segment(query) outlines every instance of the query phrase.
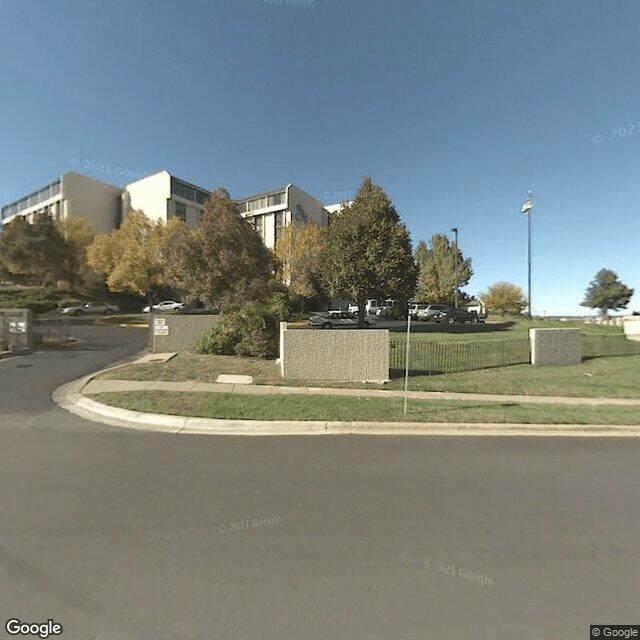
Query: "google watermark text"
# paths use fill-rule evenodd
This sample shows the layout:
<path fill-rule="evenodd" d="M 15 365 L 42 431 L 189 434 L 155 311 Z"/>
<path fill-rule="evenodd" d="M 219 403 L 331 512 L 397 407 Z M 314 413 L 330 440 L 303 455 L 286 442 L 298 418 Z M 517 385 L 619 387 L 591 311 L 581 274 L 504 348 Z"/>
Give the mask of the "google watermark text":
<path fill-rule="evenodd" d="M 494 579 L 485 573 L 481 573 L 462 567 L 456 567 L 455 564 L 427 557 L 424 560 L 425 569 L 433 573 L 445 576 L 450 576 L 476 585 L 480 587 L 484 586 L 494 588 Z"/>
<path fill-rule="evenodd" d="M 11 636 L 27 636 L 36 637 L 44 639 L 63 634 L 63 628 L 61 624 L 50 618 L 45 622 L 24 622 L 17 618 L 11 618 L 5 622 L 5 630 Z"/>
<path fill-rule="evenodd" d="M 221 524 L 218 529 L 220 534 L 225 534 L 243 530 L 267 528 L 273 528 L 282 524 L 282 520 L 277 516 L 271 516 L 269 517 L 256 518 L 229 522 Z"/>

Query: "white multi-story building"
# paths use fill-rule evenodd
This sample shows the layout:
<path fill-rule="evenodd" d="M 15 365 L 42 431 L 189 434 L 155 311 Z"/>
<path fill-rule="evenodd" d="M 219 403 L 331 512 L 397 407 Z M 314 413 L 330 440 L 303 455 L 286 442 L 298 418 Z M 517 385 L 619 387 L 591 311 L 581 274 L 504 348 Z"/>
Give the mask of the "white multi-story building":
<path fill-rule="evenodd" d="M 166 223 L 172 217 L 180 218 L 190 227 L 195 227 L 204 209 L 204 204 L 211 194 L 209 191 L 170 175 L 167 171 L 162 171 L 146 177 L 124 187 L 122 198 L 123 202 L 122 211 L 127 212 L 131 210 L 142 210 L 149 219 Z"/>
<path fill-rule="evenodd" d="M 1 210 L 2 224 L 7 224 L 19 216 L 31 222 L 36 214 L 47 213 L 57 220 L 63 220 L 75 216 L 84 218 L 100 233 L 108 232 L 115 228 L 121 215 L 121 200 L 122 188 L 76 173 L 68 173 L 61 176 L 56 180 L 32 192 L 21 198 L 3 206 Z"/>
<path fill-rule="evenodd" d="M 49 184 L 17 200 L 2 207 L 2 224 L 7 224 L 18 216 L 22 216 L 31 221 L 36 213 L 47 213 L 56 219 L 65 219 L 70 216 L 84 217 L 99 233 L 107 233 L 120 226 L 124 216 L 129 210 L 141 210 L 150 220 L 166 222 L 173 217 L 181 218 L 189 227 L 195 227 L 204 210 L 204 204 L 212 192 L 173 176 L 164 170 L 122 187 L 118 187 L 80 174 L 68 173 Z M 340 209 L 342 204 L 324 206 L 321 202 L 291 183 L 279 188 L 236 200 L 242 216 L 249 219 L 267 247 L 274 248 L 283 228 L 289 224 L 300 225 L 312 221 L 323 227 L 328 227 L 330 214 Z"/>
<path fill-rule="evenodd" d="M 305 224 L 312 221 L 322 227 L 328 227 L 328 212 L 320 202 L 296 186 L 291 183 L 283 187 L 259 194 L 250 196 L 237 201 L 242 216 L 249 219 L 267 247 L 274 248 L 283 228 L 289 224 L 298 225 Z"/>

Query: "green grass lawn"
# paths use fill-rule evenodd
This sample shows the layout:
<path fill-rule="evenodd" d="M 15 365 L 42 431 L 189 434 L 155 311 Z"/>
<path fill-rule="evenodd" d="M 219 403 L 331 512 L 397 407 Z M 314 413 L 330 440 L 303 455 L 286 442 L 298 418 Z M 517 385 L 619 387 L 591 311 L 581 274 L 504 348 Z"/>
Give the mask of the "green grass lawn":
<path fill-rule="evenodd" d="M 256 358 L 229 356 L 205 355 L 190 353 L 180 353 L 175 357 L 165 363 L 132 364 L 98 376 L 103 379 L 180 381 L 197 380 L 203 382 L 215 382 L 218 375 L 223 374 L 229 374 L 252 375 L 256 384 L 282 384 L 279 365 L 275 361 Z"/>
<path fill-rule="evenodd" d="M 431 322 L 427 323 L 419 321 L 411 321 L 411 340 L 441 341 L 514 340 L 529 340 L 529 328 L 550 328 L 579 329 L 582 336 L 601 335 L 623 335 L 623 328 L 617 326 L 590 324 L 579 322 L 566 322 L 538 319 L 529 320 L 524 318 L 500 318 L 496 316 L 491 316 L 486 323 L 470 324 L 439 324 Z M 390 332 L 394 339 L 406 339 L 406 328 Z"/>
<path fill-rule="evenodd" d="M 136 411 L 207 418 L 230 419 L 352 421 L 383 422 L 477 422 L 501 423 L 580 424 L 611 424 L 640 425 L 640 412 L 637 407 L 602 406 L 592 407 L 557 405 L 530 405 L 519 403 L 493 403 L 474 401 L 422 401 L 410 400 L 407 414 L 403 414 L 403 400 L 398 398 L 339 397 L 333 396 L 261 396 L 221 393 L 183 393 L 156 391 L 146 392 L 107 393 L 93 394 L 93 398 L 100 402 Z"/>
<path fill-rule="evenodd" d="M 529 364 L 437 375 L 413 376 L 408 383 L 411 391 L 443 391 L 527 395 L 553 395 L 582 397 L 640 398 L 640 356 L 593 358 L 578 365 L 567 367 L 534 367 Z M 255 384 L 393 389 L 404 389 L 404 381 L 401 377 L 383 385 L 351 383 L 331 383 L 315 381 L 282 380 L 279 367 L 275 361 L 229 356 L 213 356 L 182 353 L 167 362 L 131 365 L 100 375 L 104 379 L 186 381 L 214 382 L 220 373 L 233 373 L 253 376 Z"/>
<path fill-rule="evenodd" d="M 436 375 L 413 376 L 409 380 L 409 388 L 414 391 L 449 391 L 473 393 L 490 393 L 499 394 L 586 397 L 631 398 L 640 398 L 640 356 L 625 356 L 621 357 L 606 357 L 584 360 L 581 364 L 573 366 L 559 366 L 535 367 L 529 364 L 524 364 Z M 404 389 L 404 379 L 398 378 L 386 384 L 384 388 L 395 389 Z"/>

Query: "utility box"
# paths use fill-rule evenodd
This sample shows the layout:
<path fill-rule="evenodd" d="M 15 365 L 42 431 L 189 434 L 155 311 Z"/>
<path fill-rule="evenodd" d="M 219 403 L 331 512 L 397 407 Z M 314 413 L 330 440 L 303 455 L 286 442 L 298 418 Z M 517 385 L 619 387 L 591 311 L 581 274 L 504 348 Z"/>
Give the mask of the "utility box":
<path fill-rule="evenodd" d="M 25 351 L 30 351 L 33 345 L 33 323 L 31 310 L 27 309 L 0 309 L 0 335 L 7 343 L 9 350 L 18 352 Z"/>

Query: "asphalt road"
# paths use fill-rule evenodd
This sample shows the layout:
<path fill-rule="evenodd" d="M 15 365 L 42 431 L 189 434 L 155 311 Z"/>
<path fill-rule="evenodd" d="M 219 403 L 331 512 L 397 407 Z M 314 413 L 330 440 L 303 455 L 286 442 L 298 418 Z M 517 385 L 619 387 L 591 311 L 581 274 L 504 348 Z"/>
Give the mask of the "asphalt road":
<path fill-rule="evenodd" d="M 0 362 L 0 623 L 12 618 L 39 623 L 51 618 L 62 625 L 64 640 L 219 639 L 223 640 L 450 639 L 568 640 L 589 638 L 589 623 L 640 623 L 640 443 L 636 440 L 514 439 L 317 436 L 313 437 L 242 438 L 143 433 L 102 426 L 63 412 L 48 399 L 55 386 L 138 351 L 145 338 L 134 330 L 77 326 L 85 345 L 69 352 L 42 352 Z"/>

